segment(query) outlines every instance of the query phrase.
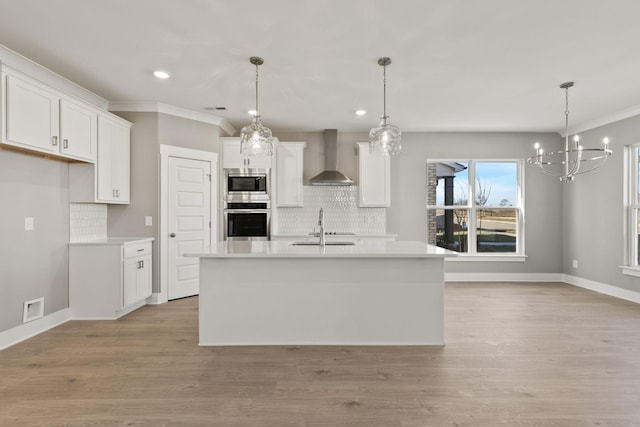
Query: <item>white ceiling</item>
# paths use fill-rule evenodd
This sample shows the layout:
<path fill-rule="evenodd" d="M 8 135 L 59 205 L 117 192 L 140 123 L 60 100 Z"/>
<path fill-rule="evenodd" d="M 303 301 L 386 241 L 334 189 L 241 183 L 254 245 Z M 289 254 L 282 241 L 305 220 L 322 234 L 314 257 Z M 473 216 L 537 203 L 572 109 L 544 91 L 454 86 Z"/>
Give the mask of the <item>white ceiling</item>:
<path fill-rule="evenodd" d="M 624 111 L 640 111 L 640 103 L 640 1 L 634 0 L 395 0 L 225 0 L 0 0 L 0 43 L 111 101 L 153 101 L 223 117 L 237 129 L 251 121 L 246 111 L 253 108 L 255 68 L 249 62 L 249 56 L 262 56 L 266 62 L 260 68 L 260 107 L 263 123 L 275 131 L 314 131 L 332 127 L 344 131 L 365 131 L 377 124 L 382 108 L 382 70 L 376 59 L 389 55 L 394 62 L 387 68 L 387 108 L 393 122 L 405 131 L 558 131 L 564 128 L 564 92 L 557 87 L 564 81 L 577 82 L 570 94 L 572 124 L 591 122 Z M 154 69 L 168 70 L 173 78 L 159 82 L 151 74 Z M 226 112 L 208 112 L 205 107 L 227 107 Z M 358 118 L 353 111 L 364 107 L 369 114 Z"/>

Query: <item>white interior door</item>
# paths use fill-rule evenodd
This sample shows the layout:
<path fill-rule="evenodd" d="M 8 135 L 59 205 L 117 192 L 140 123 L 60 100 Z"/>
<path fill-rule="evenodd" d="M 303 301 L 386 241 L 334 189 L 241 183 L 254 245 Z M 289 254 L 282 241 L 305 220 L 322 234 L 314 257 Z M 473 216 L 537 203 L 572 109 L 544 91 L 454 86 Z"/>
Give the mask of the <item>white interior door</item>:
<path fill-rule="evenodd" d="M 184 257 L 184 253 L 199 253 L 209 246 L 211 241 L 211 178 L 215 166 L 209 161 L 175 157 L 168 157 L 168 188 L 167 225 L 169 236 L 168 241 L 168 269 L 167 296 L 169 300 L 190 296 L 198 294 L 199 282 L 199 258 Z"/>

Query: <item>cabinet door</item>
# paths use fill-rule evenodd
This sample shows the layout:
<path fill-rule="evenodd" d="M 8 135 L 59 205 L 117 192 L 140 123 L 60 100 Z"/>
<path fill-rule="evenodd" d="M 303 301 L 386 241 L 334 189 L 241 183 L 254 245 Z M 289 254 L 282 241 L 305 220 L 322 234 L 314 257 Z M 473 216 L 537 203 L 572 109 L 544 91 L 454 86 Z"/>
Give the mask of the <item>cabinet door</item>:
<path fill-rule="evenodd" d="M 115 129 L 115 123 L 103 117 L 99 117 L 98 122 L 98 153 L 96 166 L 97 184 L 97 193 L 96 197 L 98 201 L 109 202 L 116 200 L 116 193 L 112 184 L 113 156 L 113 144 Z"/>
<path fill-rule="evenodd" d="M 103 117 L 99 117 L 98 124 L 98 148 L 97 171 L 97 200 L 112 203 L 130 203 L 130 128 Z"/>
<path fill-rule="evenodd" d="M 130 199 L 130 128 L 127 126 L 116 124 L 115 125 L 112 143 L 111 181 L 116 197 L 116 201 L 120 203 L 129 203 Z"/>
<path fill-rule="evenodd" d="M 140 258 L 132 258 L 124 260 L 123 265 L 122 297 L 122 307 L 125 308 L 138 301 L 138 278 L 140 267 Z"/>
<path fill-rule="evenodd" d="M 276 153 L 276 204 L 280 207 L 299 207 L 303 206 L 303 153 L 306 143 L 288 143 L 284 142 L 279 144 Z"/>
<path fill-rule="evenodd" d="M 55 94 L 42 87 L 24 81 L 14 76 L 8 75 L 6 82 L 6 142 L 44 152 L 59 153 L 59 97 Z"/>
<path fill-rule="evenodd" d="M 259 168 L 264 169 L 272 167 L 272 156 L 243 156 L 240 152 L 240 142 L 239 138 L 233 138 L 231 139 L 223 140 L 222 145 L 222 161 L 224 169 L 249 168 Z"/>
<path fill-rule="evenodd" d="M 358 169 L 359 203 L 359 207 L 390 207 L 390 157 L 379 154 L 371 154 L 368 143 L 358 143 Z"/>
<path fill-rule="evenodd" d="M 68 100 L 62 99 L 60 102 L 60 135 L 61 143 L 60 150 L 63 154 L 77 158 L 93 162 L 96 160 L 97 140 L 97 114 L 89 109 Z"/>
<path fill-rule="evenodd" d="M 245 167 L 245 157 L 241 155 L 240 150 L 240 142 L 239 139 L 223 141 L 222 146 L 223 155 L 222 158 L 223 164 L 223 168 L 228 169 L 242 168 Z"/>
<path fill-rule="evenodd" d="M 138 301 L 148 298 L 152 293 L 152 259 L 150 254 L 139 259 L 140 265 L 137 271 L 136 283 L 137 287 L 136 292 L 136 296 Z"/>

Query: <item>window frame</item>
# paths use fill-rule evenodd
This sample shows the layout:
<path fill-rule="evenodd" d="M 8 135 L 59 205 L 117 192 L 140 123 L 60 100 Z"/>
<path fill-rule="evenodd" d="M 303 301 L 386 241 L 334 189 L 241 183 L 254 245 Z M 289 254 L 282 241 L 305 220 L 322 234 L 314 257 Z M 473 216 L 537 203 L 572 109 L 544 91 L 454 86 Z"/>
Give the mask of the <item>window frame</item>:
<path fill-rule="evenodd" d="M 469 213 L 468 218 L 468 230 L 467 238 L 468 252 L 458 252 L 459 256 L 445 259 L 449 261 L 513 261 L 522 262 L 526 260 L 525 247 L 525 223 L 524 160 L 515 158 L 475 158 L 471 159 L 455 158 L 427 158 L 425 166 L 431 163 L 467 163 L 468 185 L 466 190 L 469 195 L 466 205 L 429 205 L 427 199 L 425 204 L 427 213 L 431 210 L 444 210 L 467 209 Z M 512 209 L 516 211 L 517 230 L 516 251 L 511 253 L 477 252 L 477 217 L 478 211 L 484 209 Z M 476 163 L 516 163 L 516 201 L 512 206 L 476 205 L 477 186 Z M 429 226 L 427 222 L 427 243 L 429 232 Z M 428 194 L 428 190 L 424 193 Z"/>

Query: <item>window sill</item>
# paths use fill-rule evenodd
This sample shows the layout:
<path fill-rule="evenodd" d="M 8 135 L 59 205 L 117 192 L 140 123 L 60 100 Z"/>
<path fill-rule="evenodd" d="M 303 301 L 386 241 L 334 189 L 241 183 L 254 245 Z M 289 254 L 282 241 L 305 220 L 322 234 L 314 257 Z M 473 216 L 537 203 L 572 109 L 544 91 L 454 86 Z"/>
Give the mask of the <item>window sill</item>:
<path fill-rule="evenodd" d="M 445 262 L 525 262 L 527 257 L 526 255 L 467 255 L 461 254 L 456 257 L 451 257 L 445 258 Z M 640 269 L 638 272 L 640 273 Z"/>
<path fill-rule="evenodd" d="M 640 277 L 640 267 L 624 266 L 620 266 L 624 275 L 632 276 L 636 277 Z"/>

